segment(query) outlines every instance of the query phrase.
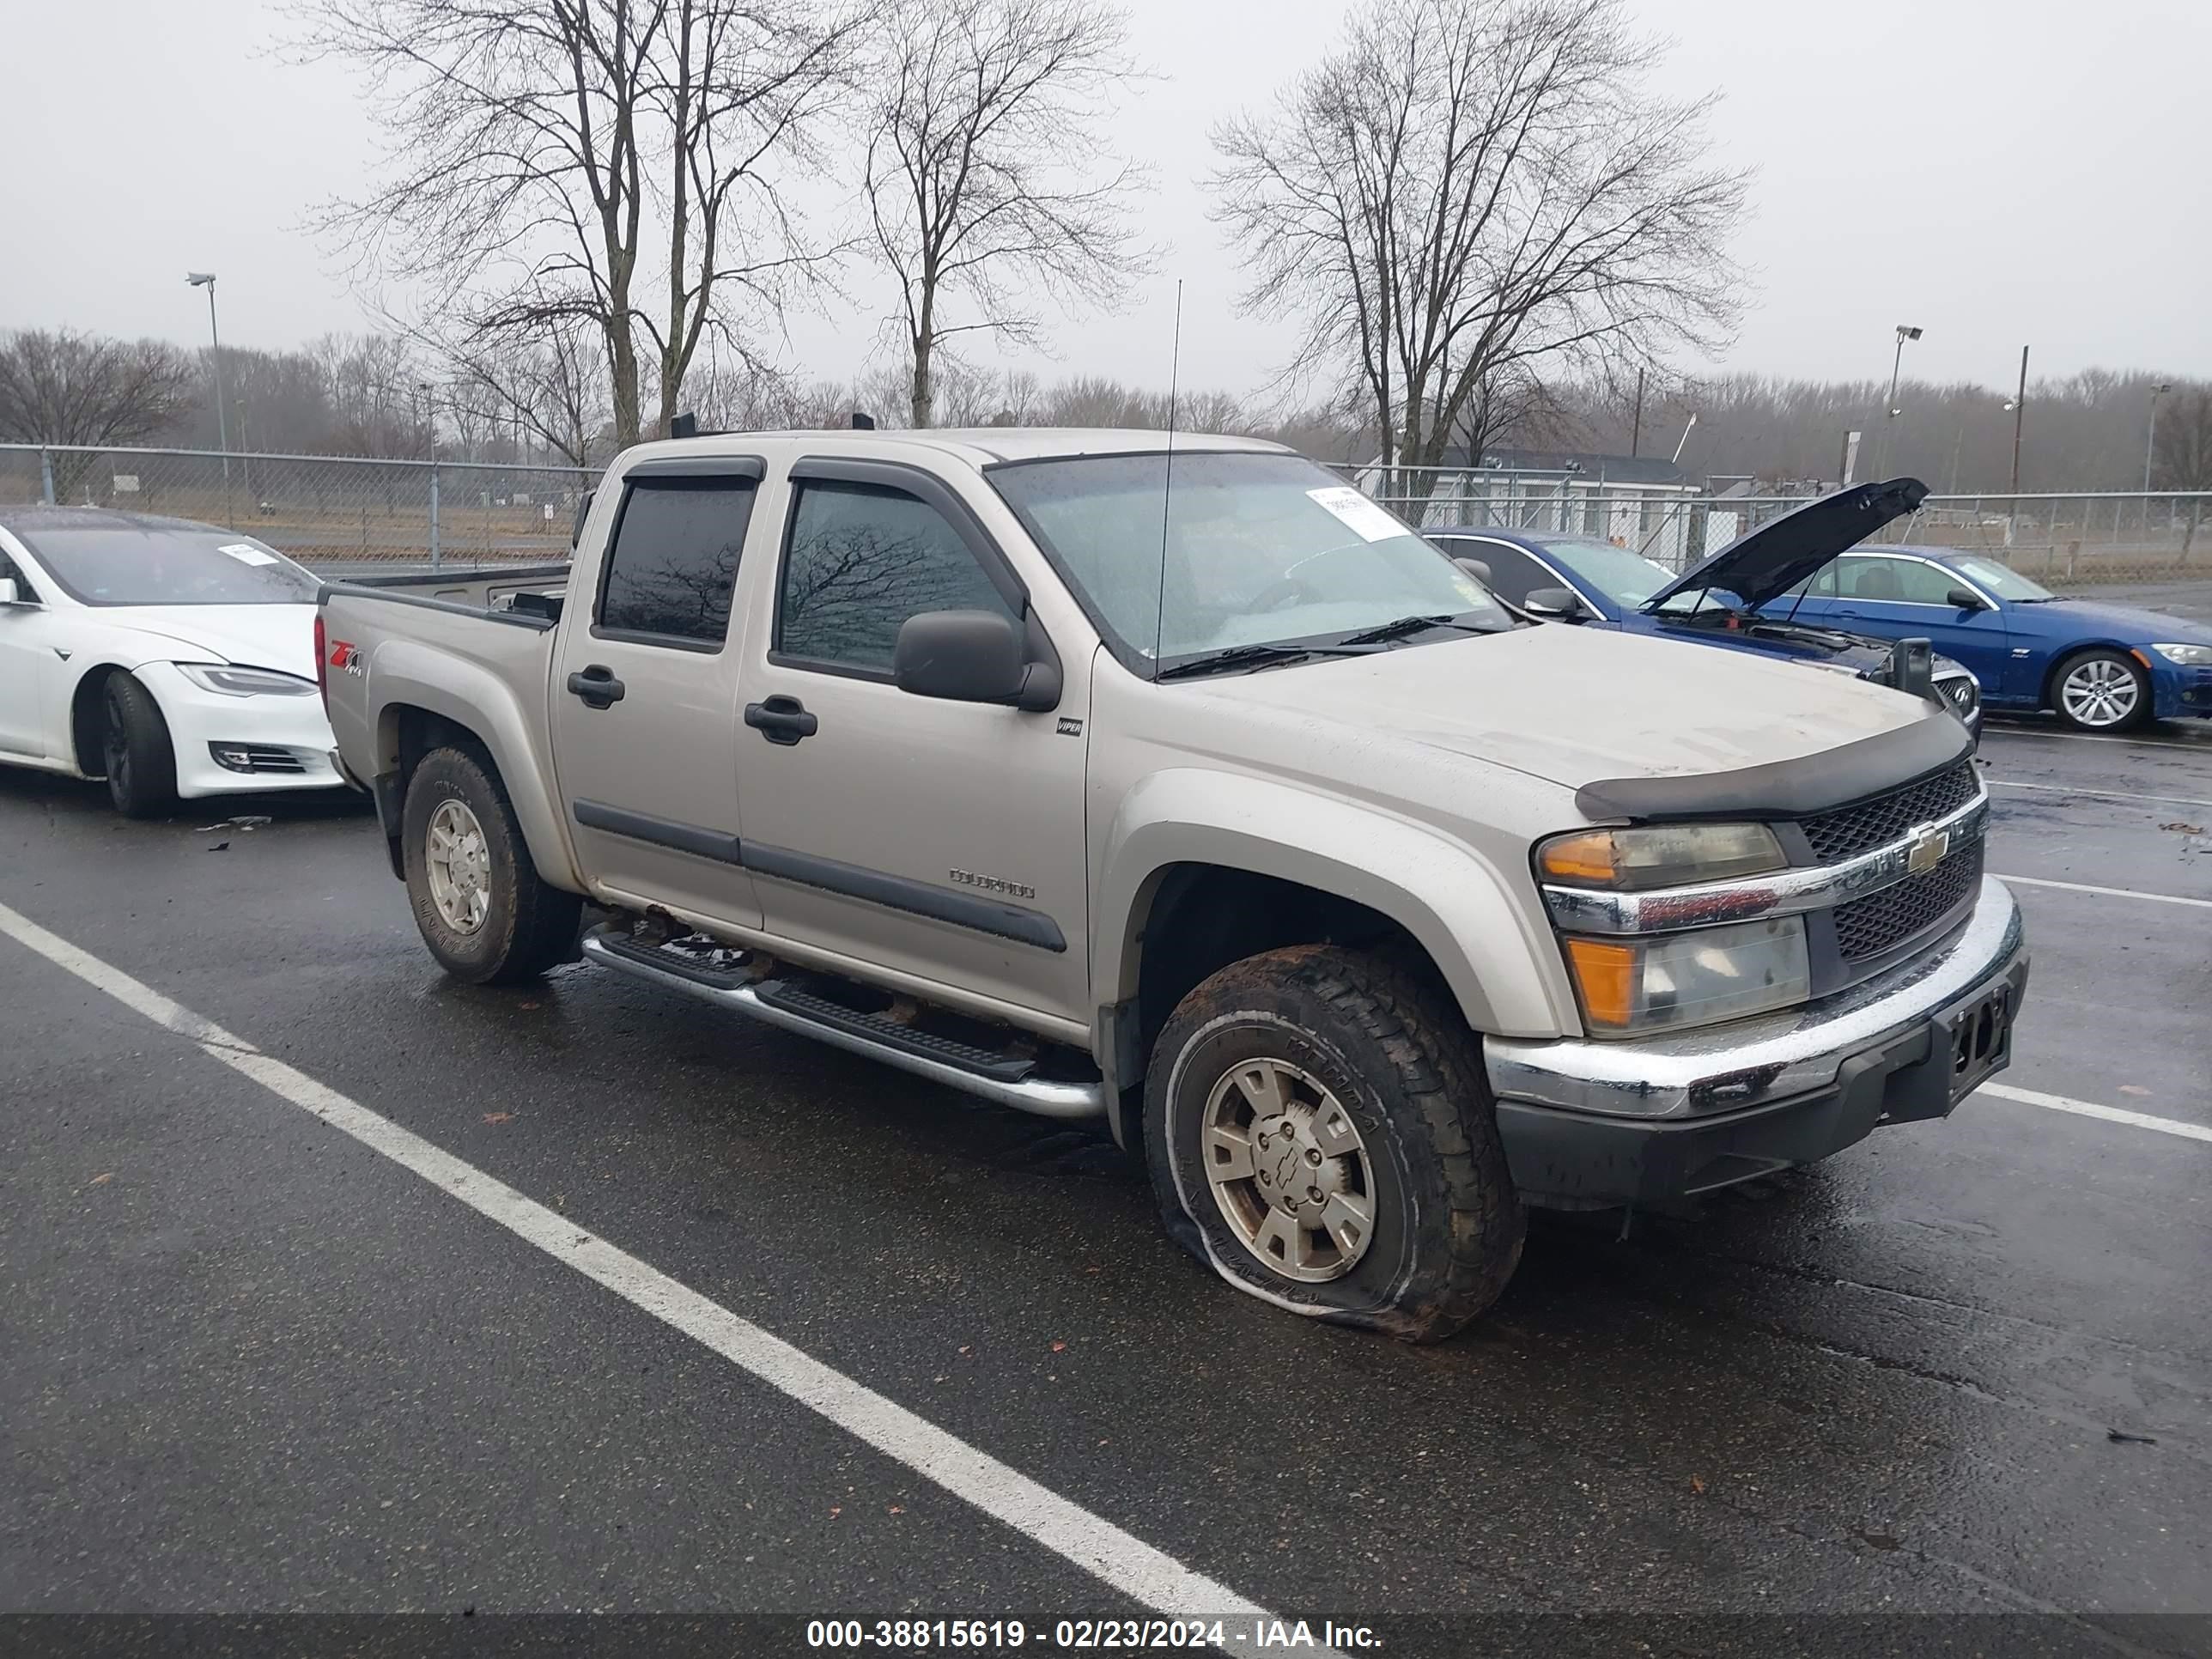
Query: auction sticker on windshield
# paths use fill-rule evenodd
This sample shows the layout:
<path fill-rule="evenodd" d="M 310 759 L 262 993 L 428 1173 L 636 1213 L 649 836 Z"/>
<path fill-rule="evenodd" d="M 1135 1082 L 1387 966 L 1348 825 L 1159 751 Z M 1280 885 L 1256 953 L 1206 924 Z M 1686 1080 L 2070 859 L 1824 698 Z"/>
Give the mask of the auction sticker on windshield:
<path fill-rule="evenodd" d="M 249 544 L 221 544 L 217 550 L 245 564 L 251 566 L 264 566 L 277 562 L 276 556 Z"/>
<path fill-rule="evenodd" d="M 1367 542 L 1379 542 L 1411 533 L 1406 526 L 1352 486 L 1314 489 L 1306 492 L 1310 499 L 1334 515 Z"/>

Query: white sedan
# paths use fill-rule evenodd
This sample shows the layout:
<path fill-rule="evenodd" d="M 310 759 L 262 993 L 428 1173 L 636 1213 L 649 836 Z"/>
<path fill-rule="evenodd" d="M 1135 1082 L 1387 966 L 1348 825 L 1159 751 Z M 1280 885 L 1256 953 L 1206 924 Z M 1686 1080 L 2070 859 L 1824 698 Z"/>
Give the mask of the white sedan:
<path fill-rule="evenodd" d="M 0 762 L 106 781 L 116 808 L 131 817 L 161 817 L 185 798 L 244 791 L 319 789 L 344 787 L 329 757 L 333 743 L 318 690 L 313 632 L 319 579 L 281 554 L 240 533 L 190 521 L 90 507 L 0 507 Z"/>

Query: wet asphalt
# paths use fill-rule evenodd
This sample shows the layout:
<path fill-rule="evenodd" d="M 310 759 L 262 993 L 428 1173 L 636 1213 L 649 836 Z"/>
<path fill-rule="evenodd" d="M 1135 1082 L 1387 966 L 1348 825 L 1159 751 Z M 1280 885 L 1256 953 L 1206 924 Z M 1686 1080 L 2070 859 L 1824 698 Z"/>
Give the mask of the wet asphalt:
<path fill-rule="evenodd" d="M 524 991 L 471 991 L 443 980 L 421 946 L 368 816 L 349 801 L 193 803 L 171 823 L 124 823 L 94 787 L 0 773 L 0 902 L 566 1216 L 1246 1597 L 1309 1620 L 1589 1612 L 2020 1613 L 2054 1651 L 2195 1651 L 2207 1629 L 2127 1616 L 2212 1612 L 2212 1144 L 1979 1094 L 1947 1121 L 1891 1128 L 1822 1165 L 1720 1197 L 1690 1218 L 1539 1218 L 1506 1298 L 1462 1338 L 1419 1351 L 1296 1321 L 1227 1291 L 1161 1236 L 1146 1184 L 1096 1137 L 1003 1112 L 576 964 Z M 0 1611 L 643 1611 L 1051 1618 L 1134 1611 L 1085 1575 L 19 945 L 0 943 Z M 2036 968 L 2008 1085 L 2191 1124 L 2212 1124 L 2212 910 L 2022 884 Z M 1990 867 L 2013 876 L 2212 901 L 2212 724 L 2090 743 L 2029 723 L 1993 726 L 1981 752 L 1996 805 Z M 1465 1637 L 1423 1626 L 1395 1651 L 1469 1651 Z"/>

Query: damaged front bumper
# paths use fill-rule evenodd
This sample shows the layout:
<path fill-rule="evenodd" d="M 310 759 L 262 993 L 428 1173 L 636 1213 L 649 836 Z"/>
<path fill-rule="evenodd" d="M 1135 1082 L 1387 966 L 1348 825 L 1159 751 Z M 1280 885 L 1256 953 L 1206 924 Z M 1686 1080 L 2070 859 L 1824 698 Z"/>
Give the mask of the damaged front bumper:
<path fill-rule="evenodd" d="M 2011 1024 L 2025 988 L 2029 964 L 2019 908 L 2000 880 L 1984 877 L 1969 920 L 1947 943 L 1844 992 L 1785 1012 L 1635 1042 L 1486 1038 L 1486 1061 L 1511 1174 L 1526 1203 L 1569 1207 L 1665 1204 L 1843 1150 L 1881 1125 L 1945 1116 L 1963 1097 L 2009 1062 Z"/>

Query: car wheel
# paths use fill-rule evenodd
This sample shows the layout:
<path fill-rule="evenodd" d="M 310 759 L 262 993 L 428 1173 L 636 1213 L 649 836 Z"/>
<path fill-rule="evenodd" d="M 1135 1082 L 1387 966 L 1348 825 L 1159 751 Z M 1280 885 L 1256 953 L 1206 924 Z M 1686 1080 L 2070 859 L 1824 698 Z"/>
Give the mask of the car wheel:
<path fill-rule="evenodd" d="M 1490 1306 L 1518 1264 L 1525 1224 L 1506 1166 L 1477 1041 L 1448 998 L 1385 957 L 1334 947 L 1301 945 L 1245 959 L 1212 975 L 1179 1004 L 1154 1046 L 1146 1085 L 1146 1128 L 1151 1178 L 1170 1231 L 1233 1285 L 1289 1310 L 1423 1342 L 1445 1338 Z"/>
<path fill-rule="evenodd" d="M 411 907 L 425 944 L 447 973 L 469 983 L 515 983 L 535 978 L 570 954 L 580 920 L 581 898 L 544 882 L 534 865 L 507 795 L 488 761 L 459 748 L 442 748 L 425 757 L 409 780 L 403 811 L 403 865 Z"/>
<path fill-rule="evenodd" d="M 2148 678 L 2138 664 L 2124 653 L 2106 648 L 2082 652 L 2063 661 L 2053 677 L 2052 702 L 2062 720 L 2079 731 L 2106 732 L 2124 730 L 2140 724 L 2149 714 L 2151 701 Z"/>
<path fill-rule="evenodd" d="M 159 706 L 140 682 L 125 672 L 111 673 L 103 688 L 102 758 L 111 800 L 117 810 L 126 817 L 142 819 L 167 816 L 177 807 L 176 761 L 173 740 Z"/>

